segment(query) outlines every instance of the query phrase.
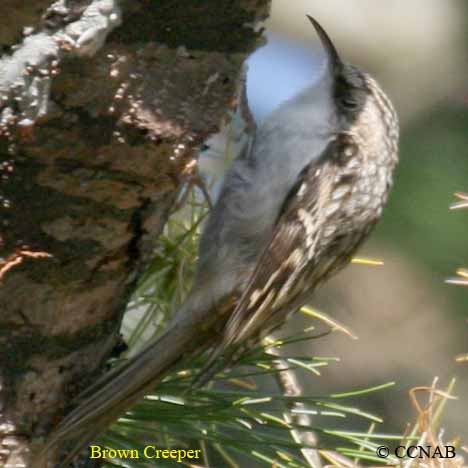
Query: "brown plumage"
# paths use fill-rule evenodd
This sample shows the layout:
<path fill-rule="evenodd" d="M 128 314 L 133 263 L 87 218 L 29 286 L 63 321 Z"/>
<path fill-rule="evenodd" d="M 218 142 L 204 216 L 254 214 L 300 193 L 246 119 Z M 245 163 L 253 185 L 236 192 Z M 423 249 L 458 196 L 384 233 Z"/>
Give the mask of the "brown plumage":
<path fill-rule="evenodd" d="M 246 347 L 282 324 L 292 312 L 308 301 L 315 288 L 347 264 L 380 217 L 390 189 L 398 150 L 398 121 L 392 105 L 375 80 L 357 68 L 342 62 L 326 33 L 316 21 L 309 17 L 320 38 L 327 55 L 326 69 L 317 83 L 277 109 L 258 130 L 254 140 L 233 163 L 226 176 L 220 196 L 210 215 L 201 240 L 198 267 L 193 288 L 178 314 L 162 336 L 147 345 L 141 353 L 98 381 L 78 399 L 76 408 L 65 417 L 50 438 L 38 466 L 44 467 L 48 450 L 70 440 L 74 442 L 63 463 L 69 460 L 123 413 L 129 406 L 157 384 L 181 358 L 212 346 L 212 353 L 197 383 L 205 382 L 217 367 L 226 365 Z"/>

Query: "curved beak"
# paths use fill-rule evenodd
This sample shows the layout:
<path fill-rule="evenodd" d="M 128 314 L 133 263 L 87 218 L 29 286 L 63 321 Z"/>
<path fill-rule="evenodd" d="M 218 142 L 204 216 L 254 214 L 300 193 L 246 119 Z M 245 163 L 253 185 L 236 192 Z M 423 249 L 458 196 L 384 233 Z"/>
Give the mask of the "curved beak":
<path fill-rule="evenodd" d="M 331 40 L 328 35 L 319 23 L 310 15 L 306 15 L 309 20 L 312 24 L 318 35 L 323 47 L 325 50 L 327 57 L 328 66 L 331 72 L 336 75 L 342 67 L 342 62 Z"/>

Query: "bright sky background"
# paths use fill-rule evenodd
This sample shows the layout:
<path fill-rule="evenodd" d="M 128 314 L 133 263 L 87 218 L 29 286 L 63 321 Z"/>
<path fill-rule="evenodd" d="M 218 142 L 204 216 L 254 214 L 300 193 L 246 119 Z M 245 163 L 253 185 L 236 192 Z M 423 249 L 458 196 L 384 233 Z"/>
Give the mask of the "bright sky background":
<path fill-rule="evenodd" d="M 320 67 L 321 58 L 312 47 L 307 49 L 300 43 L 275 35 L 269 34 L 267 44 L 255 52 L 248 60 L 249 69 L 247 83 L 247 91 L 250 108 L 256 120 L 260 121 L 282 102 L 294 96 L 298 92 L 312 83 Z"/>

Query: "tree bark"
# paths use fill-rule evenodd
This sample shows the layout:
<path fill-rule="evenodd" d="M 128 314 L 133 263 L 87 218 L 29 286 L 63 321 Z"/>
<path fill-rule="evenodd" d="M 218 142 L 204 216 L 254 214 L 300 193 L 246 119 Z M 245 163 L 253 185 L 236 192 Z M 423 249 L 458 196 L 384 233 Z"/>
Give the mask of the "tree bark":
<path fill-rule="evenodd" d="M 246 56 L 258 45 L 261 29 L 255 26 L 268 14 L 269 0 L 134 0 L 126 2 L 107 0 L 24 1 L 4 0 L 0 8 L 1 27 L 0 41 L 6 54 L 0 60 L 0 465 L 33 467 L 32 454 L 63 414 L 71 399 L 96 376 L 118 340 L 119 328 L 128 297 L 150 256 L 182 184 L 194 176 L 198 146 L 209 136 L 217 131 L 236 102 L 238 82 Z"/>

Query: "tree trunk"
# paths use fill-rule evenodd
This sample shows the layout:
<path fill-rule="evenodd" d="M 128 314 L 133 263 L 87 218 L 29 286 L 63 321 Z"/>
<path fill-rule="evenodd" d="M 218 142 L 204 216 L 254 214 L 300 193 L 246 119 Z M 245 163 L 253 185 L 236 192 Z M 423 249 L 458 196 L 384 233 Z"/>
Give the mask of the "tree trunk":
<path fill-rule="evenodd" d="M 267 15 L 270 0 L 133 0 L 119 3 L 115 0 L 60 0 L 51 5 L 49 0 L 2 0 L 0 40 L 5 54 L 0 61 L 0 463 L 13 467 L 32 466 L 32 454 L 55 423 L 60 419 L 71 399 L 102 370 L 102 365 L 119 340 L 119 328 L 128 297 L 150 256 L 180 188 L 195 173 L 197 149 L 206 138 L 217 131 L 236 101 L 238 82 L 246 56 L 257 46 L 260 33 L 253 26 Z"/>

